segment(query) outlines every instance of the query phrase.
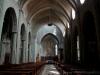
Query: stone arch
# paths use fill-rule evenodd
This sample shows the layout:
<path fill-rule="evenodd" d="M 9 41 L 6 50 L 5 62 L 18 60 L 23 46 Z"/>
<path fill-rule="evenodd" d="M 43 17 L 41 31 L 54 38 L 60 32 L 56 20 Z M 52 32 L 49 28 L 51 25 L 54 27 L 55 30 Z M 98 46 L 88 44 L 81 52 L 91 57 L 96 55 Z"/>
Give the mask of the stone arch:
<path fill-rule="evenodd" d="M 54 34 L 50 33 L 49 33 L 47 34 L 46 35 L 42 37 L 41 42 L 45 39 L 44 38 L 48 36 L 49 35 L 53 36 L 53 39 L 54 37 L 57 41 L 59 45 L 59 40 L 58 39 Z"/>
<path fill-rule="evenodd" d="M 87 64 L 93 64 L 97 63 L 98 57 L 97 43 L 97 39 L 96 28 L 95 19 L 93 13 L 89 11 L 88 11 L 84 14 L 83 19 L 83 29 L 84 43 L 84 57 L 83 55 L 84 59 L 84 62 Z"/>
<path fill-rule="evenodd" d="M 17 36 L 17 19 L 16 14 L 14 8 L 10 7 L 6 10 L 5 14 L 3 24 L 1 36 L 1 49 L 2 47 L 1 53 L 1 57 L 0 55 L 1 59 L 1 64 L 4 63 L 5 64 L 16 63 L 16 57 L 15 59 L 16 55 L 15 57 L 16 53 L 15 54 L 16 50 L 16 42 L 17 38 L 16 40 Z"/>
<path fill-rule="evenodd" d="M 44 48 L 43 50 L 46 50 L 46 56 L 48 57 L 48 56 L 57 56 L 58 54 L 59 45 L 60 43 L 59 43 L 59 40 L 58 37 L 56 37 L 54 34 L 51 33 L 49 33 L 43 36 L 41 40 L 41 43 Z M 51 53 L 52 55 L 50 55 Z M 48 43 L 46 44 L 46 43 Z M 49 46 L 47 47 L 47 46 Z M 48 47 L 50 47 L 48 48 Z M 56 49 L 56 48 L 58 48 Z M 48 45 L 47 44 L 48 44 Z M 47 46 L 46 45 L 47 45 Z M 57 46 L 57 47 L 56 46 Z"/>

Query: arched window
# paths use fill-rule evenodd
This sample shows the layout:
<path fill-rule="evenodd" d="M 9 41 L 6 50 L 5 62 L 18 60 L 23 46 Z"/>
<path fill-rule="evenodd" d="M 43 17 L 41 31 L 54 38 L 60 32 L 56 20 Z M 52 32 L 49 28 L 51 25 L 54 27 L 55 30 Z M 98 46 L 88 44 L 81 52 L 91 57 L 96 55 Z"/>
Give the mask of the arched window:
<path fill-rule="evenodd" d="M 85 0 L 80 0 L 80 3 L 83 4 L 84 4 Z"/>
<path fill-rule="evenodd" d="M 72 9 L 72 19 L 74 20 L 76 16 L 76 13 L 74 9 Z"/>
<path fill-rule="evenodd" d="M 77 53 L 78 61 L 80 61 L 80 54 L 79 43 L 79 36 L 77 36 Z"/>

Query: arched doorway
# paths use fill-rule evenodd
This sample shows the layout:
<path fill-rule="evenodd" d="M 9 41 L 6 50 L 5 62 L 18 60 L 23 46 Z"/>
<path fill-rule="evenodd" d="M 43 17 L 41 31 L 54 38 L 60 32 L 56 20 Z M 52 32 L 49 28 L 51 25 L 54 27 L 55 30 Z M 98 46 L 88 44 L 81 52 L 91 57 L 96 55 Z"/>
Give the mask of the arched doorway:
<path fill-rule="evenodd" d="M 98 55 L 97 46 L 97 40 L 96 29 L 95 20 L 93 14 L 89 11 L 85 13 L 83 20 L 83 28 L 84 42 L 84 60 L 86 64 L 96 64 L 98 59 Z"/>
<path fill-rule="evenodd" d="M 1 38 L 1 49 L 2 47 L 0 59 L 2 60 L 0 60 L 1 64 L 5 63 L 4 64 L 16 63 L 16 57 L 15 59 L 16 55 L 16 52 L 15 54 L 16 50 L 16 45 L 17 31 L 17 23 L 16 14 L 14 9 L 10 7 L 10 8 L 7 9 L 5 13 L 3 24 Z"/>
<path fill-rule="evenodd" d="M 26 36 L 25 25 L 23 23 L 21 27 L 20 38 L 20 42 L 21 40 L 20 47 L 20 63 L 26 62 L 25 61 L 25 54 L 26 56 L 25 51 L 25 46 Z"/>

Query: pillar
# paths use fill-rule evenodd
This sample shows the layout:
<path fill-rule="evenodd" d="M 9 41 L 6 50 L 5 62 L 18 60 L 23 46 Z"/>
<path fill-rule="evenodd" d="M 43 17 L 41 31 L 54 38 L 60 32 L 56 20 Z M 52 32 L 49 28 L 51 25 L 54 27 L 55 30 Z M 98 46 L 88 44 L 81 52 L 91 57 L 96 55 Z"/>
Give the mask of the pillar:
<path fill-rule="evenodd" d="M 22 40 L 22 62 L 25 63 L 26 61 L 26 53 L 25 44 L 25 40 Z"/>
<path fill-rule="evenodd" d="M 17 55 L 16 52 L 17 54 L 16 47 L 17 41 L 16 43 L 17 37 L 17 33 L 15 32 L 13 32 L 13 36 L 12 43 L 12 56 L 11 60 L 12 64 L 16 64 L 17 62 Z"/>
<path fill-rule="evenodd" d="M 32 56 L 31 45 L 29 43 L 29 47 L 28 52 L 29 52 L 28 57 L 28 61 L 31 62 L 32 62 Z"/>
<path fill-rule="evenodd" d="M 1 43 L 1 49 L 0 60 L 0 64 L 3 64 L 4 62 L 6 49 L 6 41 L 4 39 Z"/>

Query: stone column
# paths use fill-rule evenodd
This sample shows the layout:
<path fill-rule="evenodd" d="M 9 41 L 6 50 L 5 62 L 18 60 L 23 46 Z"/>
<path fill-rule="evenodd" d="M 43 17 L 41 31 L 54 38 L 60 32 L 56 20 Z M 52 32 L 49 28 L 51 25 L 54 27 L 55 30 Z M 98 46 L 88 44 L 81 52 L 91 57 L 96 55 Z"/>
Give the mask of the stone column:
<path fill-rule="evenodd" d="M 32 55 L 31 46 L 29 46 L 28 53 L 29 51 L 28 57 L 28 61 L 31 62 L 32 62 Z"/>
<path fill-rule="evenodd" d="M 25 61 L 25 57 L 24 44 L 24 40 L 21 40 L 20 49 L 19 55 L 20 55 L 19 59 L 19 63 L 24 63 Z"/>
<path fill-rule="evenodd" d="M 25 57 L 25 63 L 28 63 L 29 61 L 29 53 L 28 44 L 28 40 L 26 38 L 25 44 L 24 48 L 25 46 L 25 54 L 26 52 Z"/>
<path fill-rule="evenodd" d="M 17 37 L 17 33 L 14 32 L 13 34 L 12 47 L 12 56 L 11 60 L 12 64 L 16 64 L 17 62 L 16 60 L 17 58 L 16 52 L 17 54 L 16 47 L 16 43 Z"/>
<path fill-rule="evenodd" d="M 4 39 L 1 43 L 1 49 L 0 60 L 0 64 L 3 64 L 5 59 L 6 47 L 6 40 Z"/>
<path fill-rule="evenodd" d="M 22 46 L 23 54 L 22 59 L 23 57 L 23 63 L 26 63 L 26 45 L 25 40 L 22 40 Z"/>

